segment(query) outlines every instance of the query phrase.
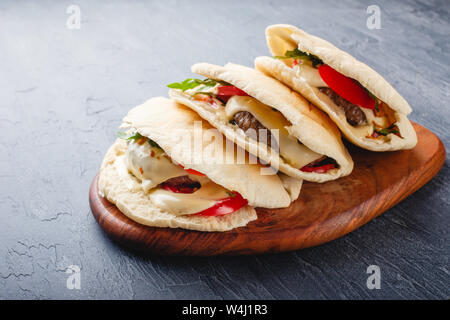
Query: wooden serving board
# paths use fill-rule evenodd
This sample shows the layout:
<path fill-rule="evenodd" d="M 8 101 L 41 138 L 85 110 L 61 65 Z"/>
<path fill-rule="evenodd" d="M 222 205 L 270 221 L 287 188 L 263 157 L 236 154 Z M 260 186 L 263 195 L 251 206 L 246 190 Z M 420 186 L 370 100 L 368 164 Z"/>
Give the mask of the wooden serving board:
<path fill-rule="evenodd" d="M 445 158 L 445 149 L 437 135 L 417 124 L 413 124 L 418 136 L 418 144 L 413 150 L 377 153 L 349 146 L 349 150 L 355 163 L 355 168 L 350 176 L 321 184 L 304 182 L 300 197 L 290 207 L 276 210 L 257 208 L 258 219 L 244 227 L 225 232 L 201 232 L 178 229 L 148 227 L 134 222 L 121 213 L 117 207 L 98 195 L 97 181 L 98 175 L 92 182 L 89 196 L 92 213 L 105 233 L 122 245 L 137 251 L 167 255 L 201 255 L 205 256 L 226 254 L 235 255 L 282 252 L 314 246 L 336 239 L 358 228 L 398 203 L 417 190 L 432 178 L 443 165 Z"/>

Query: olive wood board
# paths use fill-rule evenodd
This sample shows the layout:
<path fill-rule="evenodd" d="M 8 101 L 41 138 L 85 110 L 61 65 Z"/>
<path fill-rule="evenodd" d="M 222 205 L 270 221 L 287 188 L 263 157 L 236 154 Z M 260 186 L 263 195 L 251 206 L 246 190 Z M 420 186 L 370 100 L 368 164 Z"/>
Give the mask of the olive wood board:
<path fill-rule="evenodd" d="M 257 208 L 258 219 L 245 226 L 225 232 L 202 232 L 173 228 L 164 228 L 150 227 L 136 223 L 120 212 L 116 206 L 100 196 L 97 188 L 98 174 L 93 180 L 90 188 L 89 197 L 92 212 L 103 231 L 111 238 L 123 246 L 142 253 L 169 255 L 197 255 L 201 256 L 224 255 L 239 255 L 282 252 L 320 245 L 340 237 L 358 228 L 384 212 L 416 191 L 437 174 L 445 160 L 445 149 L 440 139 L 429 130 L 417 124 L 413 123 L 418 136 L 418 144 L 414 149 L 390 152 L 372 152 L 348 145 L 349 150 L 355 163 L 354 171 L 348 176 L 322 184 L 316 183 L 304 182 L 299 199 L 292 203 L 288 208 L 278 209 Z"/>

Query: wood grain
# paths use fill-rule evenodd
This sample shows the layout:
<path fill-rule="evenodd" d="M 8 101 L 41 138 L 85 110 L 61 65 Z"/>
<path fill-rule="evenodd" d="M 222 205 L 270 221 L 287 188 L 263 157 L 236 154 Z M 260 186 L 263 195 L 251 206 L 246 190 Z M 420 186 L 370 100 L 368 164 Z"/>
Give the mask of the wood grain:
<path fill-rule="evenodd" d="M 439 138 L 430 131 L 418 124 L 414 124 L 418 137 L 418 144 L 413 150 L 379 153 L 367 151 L 349 145 L 349 150 L 355 162 L 355 168 L 351 175 L 337 180 L 321 184 L 305 182 L 300 197 L 288 208 L 273 210 L 257 208 L 258 219 L 245 227 L 222 233 L 215 232 L 209 233 L 177 229 L 148 227 L 134 222 L 121 213 L 114 205 L 98 195 L 97 176 L 92 182 L 89 195 L 91 210 L 103 230 L 114 240 L 127 247 L 143 252 L 167 255 L 234 255 L 281 252 L 315 246 L 338 238 L 356 229 L 387 210 L 417 190 L 432 178 L 443 165 L 445 158 L 445 149 Z"/>

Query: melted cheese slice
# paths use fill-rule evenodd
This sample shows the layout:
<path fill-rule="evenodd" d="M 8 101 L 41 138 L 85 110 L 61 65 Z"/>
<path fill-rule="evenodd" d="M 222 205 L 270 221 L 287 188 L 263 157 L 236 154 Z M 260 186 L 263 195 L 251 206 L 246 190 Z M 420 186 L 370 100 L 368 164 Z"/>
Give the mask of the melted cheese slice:
<path fill-rule="evenodd" d="M 284 159 L 286 161 L 295 168 L 300 168 L 323 156 L 307 148 L 305 145 L 299 143 L 297 138 L 290 135 L 285 128 L 291 126 L 291 123 L 278 111 L 260 102 L 254 98 L 246 96 L 233 96 L 228 101 L 226 105 L 225 110 L 228 120 L 231 120 L 236 113 L 242 111 L 246 111 L 250 113 L 264 126 L 272 132 L 274 130 L 278 130 L 278 139 L 279 153 Z"/>
<path fill-rule="evenodd" d="M 128 170 L 136 177 L 142 181 L 142 186 L 145 192 L 147 192 L 161 183 L 171 178 L 186 175 L 186 171 L 182 168 L 172 162 L 165 154 L 163 150 L 151 146 L 146 140 L 143 144 L 138 141 L 129 141 L 126 156 L 126 162 Z"/>
<path fill-rule="evenodd" d="M 143 144 L 138 141 L 130 141 L 125 155 L 116 160 L 116 168 L 120 175 L 126 175 L 130 172 L 141 181 L 141 185 L 145 192 L 149 192 L 149 197 L 153 204 L 162 210 L 177 215 L 188 215 L 198 213 L 215 205 L 218 200 L 230 197 L 226 189 L 210 180 L 209 178 L 201 176 L 190 175 L 182 168 L 172 162 L 165 154 L 163 150 L 153 147 L 146 140 Z M 192 180 L 196 180 L 201 184 L 201 188 L 192 194 L 188 194 L 176 193 L 159 188 L 154 188 L 168 179 L 188 175 Z M 130 185 L 129 190 L 134 189 L 140 185 L 134 186 Z"/>
<path fill-rule="evenodd" d="M 319 73 L 318 69 L 312 67 L 304 64 L 300 65 L 293 66 L 296 73 L 296 76 L 300 78 L 308 84 L 313 87 L 328 87 L 328 85 L 324 82 Z"/>
<path fill-rule="evenodd" d="M 154 204 L 161 209 L 176 215 L 188 215 L 197 213 L 209 208 L 216 204 L 216 201 L 229 197 L 226 189 L 208 179 L 208 181 L 202 184 L 201 188 L 195 192 L 190 194 L 176 193 L 158 188 L 150 192 L 149 197 Z"/>

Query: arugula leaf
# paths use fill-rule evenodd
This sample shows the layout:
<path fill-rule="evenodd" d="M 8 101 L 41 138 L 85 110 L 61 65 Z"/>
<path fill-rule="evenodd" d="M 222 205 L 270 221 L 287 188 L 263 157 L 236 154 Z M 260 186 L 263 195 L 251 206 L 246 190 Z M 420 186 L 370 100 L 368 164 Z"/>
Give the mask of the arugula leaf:
<path fill-rule="evenodd" d="M 376 135 L 386 136 L 390 134 L 394 134 L 400 137 L 401 138 L 403 138 L 400 134 L 398 126 L 394 123 L 393 124 L 386 128 L 380 128 L 382 129 L 377 128 L 377 126 L 374 127 L 374 133 L 378 134 Z"/>
<path fill-rule="evenodd" d="M 398 127 L 394 124 L 390 126 L 377 131 L 380 134 L 384 136 L 388 136 L 387 135 L 392 133 L 395 134 L 399 134 L 399 132 Z"/>
<path fill-rule="evenodd" d="M 188 78 L 182 82 L 178 83 L 172 83 L 166 86 L 173 89 L 181 89 L 183 92 L 189 89 L 191 89 L 196 87 L 201 84 L 197 82 L 196 83 L 195 79 Z"/>
<path fill-rule="evenodd" d="M 151 147 L 157 148 L 161 150 L 163 150 L 156 142 L 151 139 L 148 138 L 148 141 Z"/>
<path fill-rule="evenodd" d="M 375 99 L 375 109 L 379 114 L 380 111 L 379 107 L 379 103 L 377 99 Z"/>
<path fill-rule="evenodd" d="M 216 80 L 210 79 L 208 78 L 203 80 L 199 79 L 191 78 L 190 78 L 178 83 L 172 83 L 166 86 L 173 89 L 179 89 L 183 91 L 184 93 L 184 91 L 198 87 L 199 85 L 203 85 L 206 87 L 213 87 L 217 85 L 218 84 L 227 85 L 231 85 L 226 82 L 220 80 Z"/>
<path fill-rule="evenodd" d="M 147 139 L 151 147 L 154 147 L 163 150 L 156 142 L 149 138 L 143 136 L 137 132 L 136 132 L 132 134 L 127 134 L 126 132 L 120 131 L 117 134 L 118 138 L 123 139 L 129 141 L 133 140 L 134 142 L 143 138 Z"/>
<path fill-rule="evenodd" d="M 137 132 L 136 132 L 132 134 L 128 134 L 125 132 L 119 131 L 117 134 L 118 138 L 123 139 L 129 141 L 133 140 L 135 141 L 140 139 L 144 137 L 143 136 Z"/>
<path fill-rule="evenodd" d="M 302 61 L 311 63 L 314 68 L 318 65 L 323 64 L 322 60 L 316 56 L 302 51 L 297 48 L 295 48 L 295 49 L 291 51 L 287 50 L 284 56 L 275 56 L 272 58 L 279 59 L 291 59 L 289 58 L 302 60 Z"/>
<path fill-rule="evenodd" d="M 375 102 L 375 109 L 379 114 L 380 110 L 379 105 L 380 104 L 377 98 L 367 89 L 358 82 L 362 88 L 364 88 L 369 95 Z"/>
<path fill-rule="evenodd" d="M 291 51 L 289 50 L 286 51 L 284 56 L 275 56 L 272 58 L 279 59 L 298 58 L 304 57 L 307 58 L 308 56 L 308 54 L 299 50 L 300 49 L 296 48 L 295 49 Z"/>

